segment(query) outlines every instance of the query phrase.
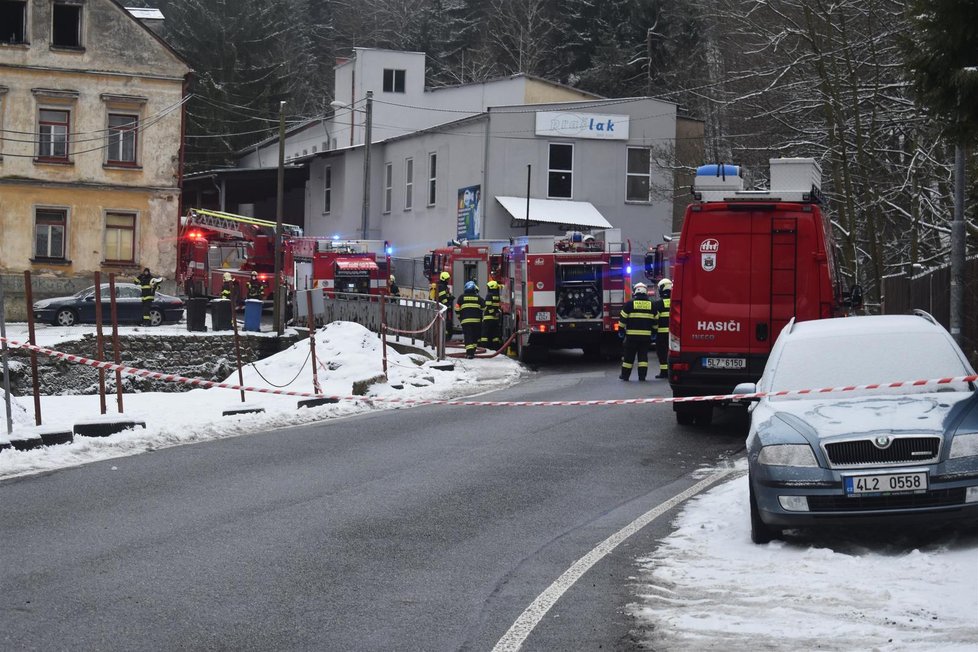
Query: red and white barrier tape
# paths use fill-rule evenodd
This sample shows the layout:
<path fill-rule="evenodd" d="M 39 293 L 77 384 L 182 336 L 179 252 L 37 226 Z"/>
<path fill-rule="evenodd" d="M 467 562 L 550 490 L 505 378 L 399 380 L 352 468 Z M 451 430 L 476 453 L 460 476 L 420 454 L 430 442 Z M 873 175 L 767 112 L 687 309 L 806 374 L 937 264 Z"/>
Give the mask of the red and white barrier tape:
<path fill-rule="evenodd" d="M 0 338 L 13 348 L 22 348 L 77 364 L 119 372 L 128 375 L 209 388 L 219 388 L 277 395 L 350 401 L 384 402 L 408 405 L 493 406 L 522 407 L 589 406 L 625 405 L 740 400 L 755 398 L 790 396 L 933 385 L 944 385 L 957 382 L 978 382 L 978 375 L 960 376 L 935 379 L 881 383 L 812 389 L 786 390 L 774 392 L 757 392 L 749 394 L 734 394 L 679 397 L 660 397 L 625 399 L 609 399 L 562 401 L 482 401 L 372 397 L 352 395 L 327 395 L 237 385 L 156 372 L 91 359 L 5 338 Z"/>

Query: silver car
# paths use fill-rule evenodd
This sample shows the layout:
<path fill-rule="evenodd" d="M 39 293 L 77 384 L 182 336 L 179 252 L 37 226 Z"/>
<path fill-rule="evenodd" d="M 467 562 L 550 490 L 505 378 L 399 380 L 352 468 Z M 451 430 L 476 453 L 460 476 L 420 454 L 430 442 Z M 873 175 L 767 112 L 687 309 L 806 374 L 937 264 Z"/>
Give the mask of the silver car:
<path fill-rule="evenodd" d="M 784 529 L 855 525 L 941 524 L 952 521 L 978 523 L 978 394 L 972 380 L 846 391 L 797 393 L 752 399 L 747 447 L 749 469 L 751 536 L 756 544 L 780 537 Z M 974 370 L 947 331 L 929 315 L 919 311 L 914 315 L 853 317 L 789 323 L 778 338 L 758 384 L 742 383 L 734 391 L 739 394 L 819 389 L 974 376 Z"/>

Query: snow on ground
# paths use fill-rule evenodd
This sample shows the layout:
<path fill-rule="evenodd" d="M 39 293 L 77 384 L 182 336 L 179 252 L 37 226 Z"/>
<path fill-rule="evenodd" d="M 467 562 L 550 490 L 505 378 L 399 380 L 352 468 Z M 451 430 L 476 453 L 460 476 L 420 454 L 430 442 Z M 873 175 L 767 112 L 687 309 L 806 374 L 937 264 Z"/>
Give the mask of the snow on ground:
<path fill-rule="evenodd" d="M 646 557 L 638 560 L 640 572 L 633 587 L 640 600 L 628 608 L 648 637 L 643 641 L 656 650 L 974 650 L 978 649 L 978 532 L 937 535 L 814 536 L 757 546 L 750 542 L 746 475 L 718 486 L 687 503 L 675 522 L 676 530 Z M 297 410 L 299 398 L 249 393 L 243 405 L 238 390 L 197 389 L 184 393 L 145 393 L 124 395 L 125 416 L 145 421 L 147 426 L 104 438 L 77 438 L 75 443 L 22 452 L 8 450 L 0 454 L 0 479 L 51 470 L 170 446 L 241 435 L 271 428 L 315 422 L 395 405 L 360 401 Z M 455 371 L 440 371 L 417 365 L 418 359 L 388 349 L 390 382 L 373 385 L 370 396 L 420 399 L 451 398 L 497 389 L 520 379 L 522 366 L 506 357 L 455 361 Z M 349 396 L 352 382 L 381 374 L 380 340 L 359 325 L 337 322 L 316 333 L 316 348 L 323 394 Z M 288 350 L 245 368 L 243 384 L 268 387 L 287 384 L 292 391 L 313 392 L 309 342 L 303 340 Z M 98 396 L 43 396 L 42 413 L 46 427 L 100 418 Z M 37 344 L 56 349 L 59 341 L 78 337 L 86 327 L 41 327 L 37 330 Z M 15 398 L 15 432 L 33 428 L 33 403 L 30 397 Z M 263 406 L 265 413 L 223 417 L 222 410 Z M 7 325 L 7 337 L 26 342 L 26 326 Z M 153 329 L 153 334 L 186 333 L 181 325 Z M 110 415 L 115 411 L 115 394 L 107 397 Z M 237 383 L 237 374 L 226 380 Z"/>
<path fill-rule="evenodd" d="M 77 437 L 74 443 L 25 451 L 6 450 L 0 456 L 0 479 L 44 471 L 171 446 L 240 435 L 267 429 L 309 423 L 375 409 L 404 407 L 396 402 L 358 400 L 298 409 L 297 402 L 309 398 L 247 392 L 243 403 L 239 390 L 213 388 L 177 393 L 128 393 L 123 396 L 124 414 L 118 414 L 115 392 L 106 395 L 107 415 L 101 416 L 99 396 L 42 396 L 41 401 L 42 428 L 63 427 L 69 431 L 72 425 L 123 417 L 145 423 L 146 428 L 136 428 L 104 438 Z M 454 371 L 432 369 L 430 360 L 419 354 L 401 354 L 388 346 L 388 381 L 372 384 L 365 398 L 390 399 L 449 399 L 481 393 L 513 384 L 524 374 L 522 365 L 506 357 L 453 359 Z M 382 346 L 378 336 L 357 323 L 335 322 L 316 332 L 317 374 L 323 396 L 351 396 L 353 383 L 383 374 Z M 234 373 L 224 382 L 274 390 L 314 393 L 310 342 L 304 339 L 283 352 L 243 367 L 243 384 Z M 14 428 L 11 438 L 22 438 L 22 433 L 35 431 L 33 397 L 12 397 Z M 87 327 L 37 327 L 36 345 L 57 350 L 57 343 L 95 330 Z M 22 342 L 27 340 L 26 325 L 7 325 L 7 338 Z M 186 329 L 175 326 L 151 329 L 154 335 L 186 335 Z M 265 412 L 224 416 L 223 411 L 262 407 Z M 5 440 L 6 421 L 0 428 L 0 440 Z M 120 333 L 139 328 L 120 328 Z"/>
<path fill-rule="evenodd" d="M 978 530 L 932 534 L 883 531 L 839 533 L 798 532 L 787 540 L 758 546 L 750 542 L 747 476 L 742 475 L 691 500 L 675 521 L 676 530 L 649 556 L 639 560 L 640 574 L 634 585 L 640 600 L 628 609 L 648 633 L 645 642 L 654 650 L 926 650 L 959 651 L 978 649 Z M 746 460 L 737 464 L 746 472 Z"/>

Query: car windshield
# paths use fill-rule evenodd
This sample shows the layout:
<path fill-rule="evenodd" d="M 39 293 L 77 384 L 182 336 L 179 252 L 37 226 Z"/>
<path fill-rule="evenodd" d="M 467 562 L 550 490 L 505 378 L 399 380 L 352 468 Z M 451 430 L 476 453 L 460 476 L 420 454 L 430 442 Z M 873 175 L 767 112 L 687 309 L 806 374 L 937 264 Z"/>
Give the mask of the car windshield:
<path fill-rule="evenodd" d="M 813 389 L 951 377 L 968 375 L 970 371 L 960 358 L 947 337 L 940 333 L 906 333 L 890 332 L 861 334 L 849 332 L 845 337 L 810 337 L 787 341 L 771 377 L 770 391 Z M 942 390 L 970 391 L 969 384 L 963 382 L 949 385 L 927 385 L 914 388 L 901 387 L 886 393 L 930 392 Z"/>

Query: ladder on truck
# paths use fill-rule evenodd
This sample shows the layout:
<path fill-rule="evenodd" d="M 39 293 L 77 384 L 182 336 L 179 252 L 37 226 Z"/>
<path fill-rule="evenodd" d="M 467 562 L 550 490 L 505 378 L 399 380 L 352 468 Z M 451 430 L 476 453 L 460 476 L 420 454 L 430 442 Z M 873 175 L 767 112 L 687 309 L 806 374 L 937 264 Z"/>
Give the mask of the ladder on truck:
<path fill-rule="evenodd" d="M 198 226 L 230 236 L 241 236 L 241 224 L 270 229 L 274 233 L 277 226 L 277 222 L 220 211 L 215 211 L 204 209 L 190 209 L 185 221 L 184 227 Z M 302 231 L 299 227 L 290 224 L 283 224 L 283 235 L 302 236 Z"/>
<path fill-rule="evenodd" d="M 770 283 L 770 304 L 769 323 L 771 327 L 769 338 L 773 341 L 796 312 L 797 294 L 797 262 L 798 226 L 796 217 L 773 217 L 771 226 L 770 251 L 771 258 Z"/>

